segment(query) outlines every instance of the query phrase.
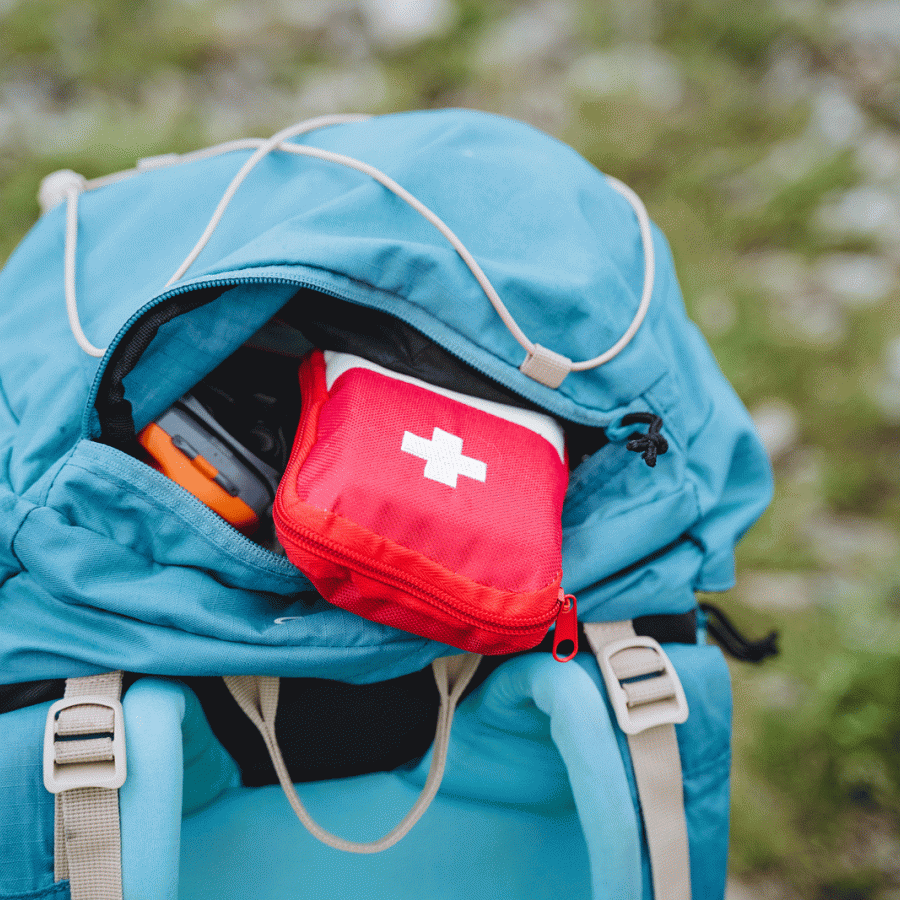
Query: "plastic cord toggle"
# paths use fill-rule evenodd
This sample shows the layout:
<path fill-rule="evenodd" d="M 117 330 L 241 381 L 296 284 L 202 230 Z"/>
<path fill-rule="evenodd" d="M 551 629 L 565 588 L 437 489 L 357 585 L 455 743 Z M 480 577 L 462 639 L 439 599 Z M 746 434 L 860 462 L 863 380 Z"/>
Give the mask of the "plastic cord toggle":
<path fill-rule="evenodd" d="M 87 182 L 83 176 L 71 170 L 66 169 L 56 171 L 48 175 L 41 181 L 38 194 L 38 199 L 42 212 L 46 213 L 60 204 L 72 193 L 80 194 L 85 190 Z"/>

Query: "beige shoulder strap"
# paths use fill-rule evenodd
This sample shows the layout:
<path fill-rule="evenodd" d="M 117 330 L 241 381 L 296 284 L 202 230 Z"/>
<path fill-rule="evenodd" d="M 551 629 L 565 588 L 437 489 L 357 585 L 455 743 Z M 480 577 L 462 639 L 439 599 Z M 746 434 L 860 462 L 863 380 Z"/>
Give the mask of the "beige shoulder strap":
<path fill-rule="evenodd" d="M 677 673 L 660 645 L 652 638 L 637 636 L 630 621 L 610 623 L 585 623 L 585 633 L 599 664 L 619 725 L 627 734 L 650 857 L 654 897 L 658 900 L 691 900 L 690 867 L 681 764 L 674 724 L 685 721 L 688 714 L 687 703 Z"/>
<path fill-rule="evenodd" d="M 125 781 L 124 719 L 120 702 L 122 671 L 95 676 L 67 679 L 64 699 L 53 704 L 49 710 L 44 745 L 44 784 L 55 796 L 55 881 L 69 880 L 72 900 L 122 900 L 121 849 L 118 789 Z"/>

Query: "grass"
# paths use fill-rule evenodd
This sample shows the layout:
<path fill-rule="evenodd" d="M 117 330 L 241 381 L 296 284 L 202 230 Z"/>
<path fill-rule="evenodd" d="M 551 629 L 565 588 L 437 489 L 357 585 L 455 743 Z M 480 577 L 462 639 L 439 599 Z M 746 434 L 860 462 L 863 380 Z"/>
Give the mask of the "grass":
<path fill-rule="evenodd" d="M 832 234 L 818 226 L 816 211 L 827 198 L 859 184 L 864 176 L 852 146 L 810 145 L 810 96 L 773 96 L 772 71 L 778 54 L 793 54 L 811 65 L 810 85 L 840 77 L 852 95 L 855 74 L 829 25 L 835 2 L 753 4 L 736 0 L 644 0 L 633 5 L 577 3 L 555 59 L 508 71 L 487 64 L 483 47 L 491 34 L 530 8 L 510 0 L 459 0 L 451 29 L 415 45 L 390 49 L 360 40 L 360 12 L 335 11 L 338 22 L 315 23 L 239 2 L 106 0 L 78 5 L 52 0 L 0 3 L 0 64 L 7 96 L 18 97 L 26 84 L 37 91 L 39 109 L 56 116 L 0 143 L 0 259 L 5 258 L 37 217 L 36 192 L 42 175 L 64 166 L 91 176 L 131 166 L 141 156 L 188 149 L 242 134 L 244 126 L 264 135 L 288 123 L 266 116 L 275 99 L 287 108 L 323 72 L 374 64 L 385 82 L 370 104 L 373 111 L 469 103 L 516 115 L 528 90 L 544 81 L 567 108 L 557 133 L 600 168 L 630 183 L 670 240 L 689 311 L 704 328 L 721 366 L 750 410 L 777 399 L 796 415 L 797 441 L 776 464 L 776 499 L 739 548 L 739 572 L 798 579 L 809 596 L 805 607 L 778 610 L 760 604 L 744 582 L 719 600 L 750 631 L 781 630 L 783 655 L 761 667 L 733 666 L 736 704 L 732 869 L 743 881 L 777 883 L 780 895 L 826 900 L 881 900 L 900 896 L 897 862 L 900 809 L 900 567 L 876 547 L 829 558 L 813 537 L 821 523 L 900 536 L 900 429 L 878 401 L 888 341 L 900 338 L 900 306 L 895 297 L 867 308 L 844 308 L 825 293 L 804 295 L 817 259 L 838 252 L 883 253 L 873 236 Z M 564 68 L 586 54 L 649 41 L 677 66 L 682 100 L 663 109 L 632 88 L 597 95 L 568 85 Z M 892 107 L 870 91 L 860 98 L 873 123 L 896 139 L 900 128 Z M 786 294 L 764 267 L 785 254 L 799 271 Z M 812 333 L 809 322 L 824 309 L 834 315 L 834 335 Z M 231 102 L 242 117 L 231 124 L 214 113 Z"/>

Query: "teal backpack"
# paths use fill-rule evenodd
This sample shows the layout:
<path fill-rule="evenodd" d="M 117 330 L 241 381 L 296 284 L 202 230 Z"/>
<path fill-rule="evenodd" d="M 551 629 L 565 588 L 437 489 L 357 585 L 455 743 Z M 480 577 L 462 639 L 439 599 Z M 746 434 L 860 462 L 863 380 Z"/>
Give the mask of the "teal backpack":
<path fill-rule="evenodd" d="M 710 900 L 724 897 L 728 838 L 731 700 L 728 670 L 694 594 L 726 590 L 734 583 L 734 545 L 771 498 L 771 472 L 752 423 L 684 309 L 667 244 L 634 194 L 561 143 L 521 123 L 473 111 L 443 110 L 373 117 L 328 116 L 261 139 L 142 161 L 134 170 L 87 182 L 73 172 L 53 173 L 41 186 L 42 215 L 0 274 L 0 900 L 383 898 Z M 238 386 L 296 368 L 296 357 L 312 345 L 351 353 L 446 388 L 550 414 L 565 432 L 570 474 L 561 519 L 563 590 L 577 598 L 579 653 L 562 664 L 550 638 L 533 650 L 484 658 L 357 616 L 324 601 L 264 531 L 249 537 L 141 455 L 136 440 L 195 391 L 231 401 L 219 376 Z M 274 431 L 291 435 L 288 414 Z M 265 405 L 277 389 L 252 394 Z M 267 434 L 258 455 L 278 444 Z"/>

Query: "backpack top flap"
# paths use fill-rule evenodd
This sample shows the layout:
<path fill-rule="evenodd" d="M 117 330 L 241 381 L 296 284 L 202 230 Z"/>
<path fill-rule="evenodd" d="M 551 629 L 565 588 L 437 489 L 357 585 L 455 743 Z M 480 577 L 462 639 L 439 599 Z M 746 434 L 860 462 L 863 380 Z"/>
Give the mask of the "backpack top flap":
<path fill-rule="evenodd" d="M 447 648 L 361 619 L 324 604 L 289 562 L 259 548 L 142 463 L 103 443 L 97 408 L 118 347 L 145 324 L 151 311 L 179 307 L 171 318 L 160 321 L 121 381 L 136 428 L 148 424 L 295 297 L 326 311 L 332 297 L 389 314 L 411 326 L 481 374 L 566 422 L 605 429 L 609 442 L 573 471 L 564 509 L 563 587 L 577 596 L 584 619 L 616 619 L 692 608 L 694 589 L 722 589 L 732 582 L 733 544 L 766 505 L 771 489 L 769 470 L 752 424 L 684 310 L 665 239 L 652 229 L 656 274 L 646 318 L 626 347 L 606 364 L 569 374 L 553 389 L 519 371 L 526 354 L 459 254 L 432 222 L 361 169 L 277 150 L 261 158 L 236 191 L 196 260 L 171 283 L 252 148 L 241 146 L 213 156 L 190 155 L 176 165 L 152 166 L 84 193 L 77 200 L 74 321 L 100 355 L 90 355 L 75 341 L 64 285 L 67 203 L 43 215 L 0 274 L 0 557 L 5 607 L 15 609 L 0 638 L 0 677 L 11 682 L 119 668 L 158 673 L 260 673 L 376 680 L 420 668 Z M 383 172 L 441 218 L 474 257 L 525 336 L 576 362 L 595 358 L 617 343 L 635 319 L 644 289 L 646 250 L 635 210 L 601 173 L 568 147 L 521 123 L 472 111 L 446 110 L 384 116 L 323 127 L 290 139 L 292 143 L 351 158 Z M 623 445 L 636 429 L 621 420 L 637 410 L 662 417 L 669 450 L 651 470 Z"/>

